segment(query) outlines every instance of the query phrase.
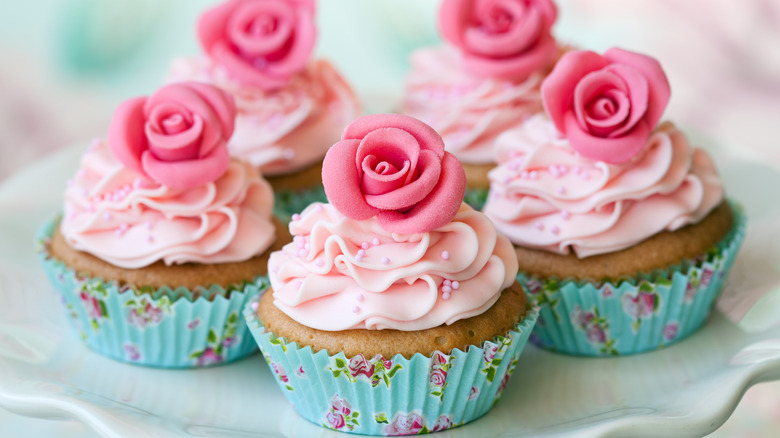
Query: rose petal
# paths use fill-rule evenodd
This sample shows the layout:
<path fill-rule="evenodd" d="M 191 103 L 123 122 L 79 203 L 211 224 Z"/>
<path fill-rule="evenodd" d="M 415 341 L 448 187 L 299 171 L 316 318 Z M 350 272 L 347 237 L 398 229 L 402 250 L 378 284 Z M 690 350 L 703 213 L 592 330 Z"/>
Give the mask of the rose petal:
<path fill-rule="evenodd" d="M 582 130 L 575 116 L 570 112 L 565 115 L 565 131 L 571 146 L 581 155 L 587 158 L 612 164 L 619 164 L 628 161 L 645 147 L 651 130 L 644 119 L 640 120 L 635 126 L 633 130 L 621 137 L 615 138 L 606 138 L 596 137 Z"/>
<path fill-rule="evenodd" d="M 439 20 L 440 32 L 443 38 L 456 46 L 460 47 L 464 46 L 462 29 L 469 27 L 471 24 L 471 8 L 474 0 L 445 0 L 441 5 L 439 12 Z"/>
<path fill-rule="evenodd" d="M 184 190 L 216 180 L 225 172 L 229 164 L 230 157 L 226 147 L 216 148 L 205 157 L 192 160 L 169 162 L 159 160 L 149 151 L 144 152 L 142 156 L 143 167 L 151 178 L 171 188 Z"/>
<path fill-rule="evenodd" d="M 428 196 L 430 196 L 439 181 L 442 170 L 439 158 L 431 151 L 427 150 L 420 151 L 418 171 L 421 173 L 415 180 L 391 192 L 378 195 L 365 194 L 365 201 L 369 206 L 384 210 L 403 210 L 409 208 L 422 201 Z"/>
<path fill-rule="evenodd" d="M 630 116 L 623 127 L 610 134 L 611 137 L 617 137 L 625 135 L 639 120 L 645 117 L 649 102 L 649 85 L 647 79 L 643 76 L 641 72 L 628 65 L 613 64 L 605 68 L 605 70 L 613 73 L 620 77 L 624 82 L 628 90 L 628 94 L 630 101 Z"/>
<path fill-rule="evenodd" d="M 440 135 L 432 128 L 421 121 L 411 117 L 399 114 L 375 114 L 361 117 L 355 120 L 349 125 L 345 129 L 342 135 L 342 140 L 353 139 L 362 139 L 371 132 L 383 128 L 395 128 L 403 130 L 412 135 L 419 145 L 421 150 L 430 150 L 439 158 L 443 157 L 444 153 L 444 143 Z"/>
<path fill-rule="evenodd" d="M 592 51 L 571 51 L 562 56 L 552 71 L 542 83 L 541 90 L 545 111 L 549 115 L 559 132 L 565 132 L 565 114 L 572 108 L 576 86 L 583 77 L 591 72 L 599 70 L 609 65 L 609 61 Z"/>
<path fill-rule="evenodd" d="M 553 37 L 549 35 L 543 35 L 535 46 L 520 56 L 501 58 L 485 58 L 464 53 L 464 67 L 470 74 L 480 77 L 488 77 L 512 80 L 523 80 L 535 72 L 553 63 L 558 54 L 558 47 Z"/>
<path fill-rule="evenodd" d="M 360 141 L 356 140 L 343 140 L 330 147 L 323 161 L 322 179 L 325 192 L 331 204 L 347 217 L 358 220 L 363 220 L 375 216 L 378 210 L 368 205 L 365 201 L 360 188 L 361 176 L 354 161 Z"/>
<path fill-rule="evenodd" d="M 196 115 L 191 126 L 187 130 L 171 135 L 156 132 L 149 124 L 146 125 L 145 131 L 148 141 L 149 150 L 157 160 L 169 162 L 196 159 L 200 157 L 199 148 L 201 144 L 201 136 L 204 130 L 203 121 L 200 116 Z"/>
<path fill-rule="evenodd" d="M 108 143 L 115 156 L 128 168 L 142 175 L 146 175 L 141 164 L 141 155 L 147 147 L 147 142 L 144 132 L 145 117 L 143 112 L 147 97 L 139 97 L 122 102 L 117 108 L 111 121 L 108 132 Z"/>
<path fill-rule="evenodd" d="M 628 88 L 623 79 L 615 73 L 603 69 L 589 73 L 580 80 L 575 89 L 574 94 L 573 111 L 582 129 L 587 130 L 598 136 L 605 137 L 613 131 L 623 127 L 626 123 L 631 112 L 632 105 L 626 94 L 628 94 Z M 614 103 L 614 109 L 609 115 L 605 114 L 599 118 L 591 115 L 590 108 L 598 99 L 606 99 Z M 590 129 L 595 126 L 595 131 Z"/>
<path fill-rule="evenodd" d="M 230 16 L 227 26 L 226 33 L 229 39 L 236 47 L 239 53 L 248 60 L 258 57 L 268 55 L 283 49 L 294 34 L 294 28 L 295 12 L 291 6 L 285 2 L 273 1 L 257 1 L 252 3 L 247 2 L 237 7 Z M 274 21 L 265 24 L 272 26 L 272 29 L 256 29 L 264 23 L 257 23 L 258 18 Z"/>
<path fill-rule="evenodd" d="M 525 5 L 512 1 L 492 2 L 483 2 L 477 7 L 476 15 L 483 26 L 466 28 L 464 34 L 464 45 L 471 53 L 494 58 L 505 57 L 521 54 L 538 41 L 545 27 L 545 19 L 533 5 Z M 496 9 L 503 10 L 510 18 L 510 23 L 508 29 L 504 30 L 495 29 L 491 22 Z"/>
<path fill-rule="evenodd" d="M 282 59 L 278 59 L 268 65 L 267 70 L 269 74 L 280 76 L 288 77 L 303 69 L 307 64 L 314 47 L 316 39 L 316 29 L 313 16 L 302 11 L 297 11 L 297 22 L 291 46 Z"/>
<path fill-rule="evenodd" d="M 370 155 L 364 158 L 361 168 L 363 172 L 361 180 L 361 188 L 364 194 L 369 195 L 380 195 L 399 188 L 403 186 L 408 176 L 412 176 L 410 170 L 411 165 L 409 161 L 405 160 L 401 169 L 397 169 L 394 165 L 386 161 L 380 161 L 375 155 Z"/>
<path fill-rule="evenodd" d="M 187 108 L 177 102 L 168 102 L 156 105 L 150 114 L 147 115 L 146 126 L 154 131 L 163 135 L 171 135 L 186 130 L 193 123 L 192 119 L 192 115 Z"/>
<path fill-rule="evenodd" d="M 627 124 L 626 120 L 631 112 L 632 108 L 631 102 L 628 96 L 620 90 L 615 89 L 611 89 L 606 91 L 594 101 L 591 102 L 586 109 L 587 116 L 585 121 L 588 131 L 597 136 L 604 137 L 617 137 L 616 133 L 621 131 Z"/>
<path fill-rule="evenodd" d="M 671 92 L 667 77 L 658 61 L 648 56 L 637 53 L 627 51 L 617 48 L 613 48 L 604 53 L 604 57 L 611 62 L 628 65 L 640 71 L 643 76 L 647 80 L 649 96 L 645 119 L 649 126 L 654 128 L 659 122 L 669 100 Z"/>
<path fill-rule="evenodd" d="M 374 155 L 381 161 L 385 161 L 392 164 L 396 169 L 405 167 L 404 162 L 409 161 L 409 169 L 407 173 L 405 183 L 408 183 L 414 176 L 416 172 L 421 146 L 413 135 L 402 129 L 390 127 L 377 129 L 366 134 L 362 140 L 358 148 L 356 158 L 356 165 L 366 173 L 366 169 L 363 166 L 365 157 L 369 155 Z"/>
<path fill-rule="evenodd" d="M 425 199 L 415 205 L 408 212 L 402 213 L 394 211 L 382 211 L 376 216 L 381 227 L 389 232 L 409 234 L 430 231 L 451 222 L 460 207 L 465 191 L 466 180 L 465 173 L 461 164 L 452 154 L 446 153 L 441 162 L 441 175 L 436 186 Z"/>

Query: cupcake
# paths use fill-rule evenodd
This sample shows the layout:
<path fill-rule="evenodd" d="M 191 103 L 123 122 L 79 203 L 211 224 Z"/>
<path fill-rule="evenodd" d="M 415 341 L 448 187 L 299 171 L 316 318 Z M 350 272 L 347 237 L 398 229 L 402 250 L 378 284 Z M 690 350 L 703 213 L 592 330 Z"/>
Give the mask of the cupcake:
<path fill-rule="evenodd" d="M 286 222 L 291 214 L 299 211 L 311 202 L 326 200 L 321 185 L 321 162 L 328 148 L 337 141 L 346 124 L 361 113 L 360 105 L 353 91 L 330 62 L 322 59 L 310 60 L 316 39 L 314 2 L 310 0 L 228 0 L 202 13 L 196 31 L 205 55 L 174 60 L 169 77 L 173 81 L 192 80 L 210 83 L 235 96 L 237 111 L 234 132 L 227 145 L 230 154 L 256 165 L 272 186 L 276 199 L 276 215 Z"/>
<path fill-rule="evenodd" d="M 330 149 L 323 163 L 323 182 L 330 204 L 313 203 L 289 224 L 294 241 L 269 257 L 270 290 L 247 306 L 244 316 L 284 394 L 305 419 L 333 430 L 372 435 L 398 435 L 431 432 L 461 425 L 484 415 L 499 397 L 513 371 L 536 318 L 536 309 L 530 308 L 515 278 L 517 263 L 510 241 L 499 235 L 487 217 L 462 203 L 466 175 L 455 157 L 444 151 L 444 143 L 434 130 L 418 120 L 403 115 L 376 115 L 359 118 L 347 127 L 340 141 Z"/>
<path fill-rule="evenodd" d="M 63 216 L 44 225 L 40 237 L 41 260 L 48 276 L 57 289 L 79 335 L 96 352 L 128 363 L 164 367 L 194 367 L 230 362 L 256 351 L 256 346 L 239 317 L 246 302 L 267 287 L 267 262 L 270 252 L 286 243 L 286 229 L 272 221 L 273 195 L 270 187 L 251 164 L 228 157 L 226 143 L 232 132 L 235 110 L 232 96 L 212 86 L 195 82 L 166 85 L 150 96 L 128 100 L 119 106 L 112 120 L 107 141 L 96 140 L 81 159 L 80 167 L 65 189 Z"/>
<path fill-rule="evenodd" d="M 564 353 L 592 356 L 630 354 L 659 348 L 682 339 L 697 330 L 707 318 L 744 236 L 744 218 L 740 207 L 724 199 L 724 187 L 707 152 L 691 146 L 684 134 L 671 122 L 658 123 L 670 97 L 670 88 L 660 64 L 648 56 L 614 48 L 601 55 L 588 51 L 570 52 L 563 56 L 541 87 L 547 115 L 535 116 L 521 127 L 499 136 L 496 147 L 498 167 L 490 173 L 491 193 L 483 211 L 514 244 L 519 262 L 519 280 L 529 297 L 541 305 L 541 317 L 532 338 L 539 346 Z"/>
<path fill-rule="evenodd" d="M 496 137 L 503 132 L 519 125 L 530 116 L 543 111 L 539 85 L 551 69 L 562 50 L 550 33 L 557 16 L 557 8 L 551 0 L 535 0 L 524 2 L 493 2 L 486 6 L 481 3 L 459 0 L 443 0 L 438 18 L 440 31 L 447 44 L 441 46 L 418 49 L 411 55 L 411 70 L 407 77 L 402 107 L 403 113 L 420 119 L 434 128 L 443 136 L 447 150 L 455 155 L 463 164 L 467 176 L 466 202 L 479 210 L 484 204 L 489 185 L 487 174 L 495 165 L 492 149 Z"/>

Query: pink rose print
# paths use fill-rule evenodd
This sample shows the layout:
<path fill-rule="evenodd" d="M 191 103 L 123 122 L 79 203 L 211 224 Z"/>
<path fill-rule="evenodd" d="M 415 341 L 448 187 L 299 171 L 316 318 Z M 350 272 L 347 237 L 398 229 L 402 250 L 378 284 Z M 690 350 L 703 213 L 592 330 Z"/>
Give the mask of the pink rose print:
<path fill-rule="evenodd" d="M 345 415 L 349 415 L 351 412 L 351 406 L 346 400 L 342 399 L 335 395 L 331 400 L 331 407 L 332 411 Z"/>
<path fill-rule="evenodd" d="M 381 227 L 390 232 L 408 234 L 430 231 L 450 222 L 460 207 L 465 191 L 465 173 L 459 161 L 444 149 L 443 141 L 433 128 L 414 118 L 396 114 L 367 115 L 355 120 L 345 129 L 341 140 L 330 148 L 323 162 L 322 178 L 325 192 L 331 204 L 347 217 L 358 220 L 363 220 L 376 216 Z"/>
<path fill-rule="evenodd" d="M 133 361 L 138 361 L 141 357 L 141 355 L 136 346 L 131 344 L 127 344 L 123 346 L 128 360 Z"/>
<path fill-rule="evenodd" d="M 217 354 L 211 347 L 207 347 L 203 352 L 198 358 L 196 362 L 196 366 L 203 367 L 221 363 L 225 360 L 221 354 Z"/>
<path fill-rule="evenodd" d="M 109 144 L 116 157 L 128 168 L 147 178 L 174 189 L 188 189 L 216 180 L 226 171 L 230 160 L 226 143 L 233 133 L 236 110 L 232 96 L 210 85 L 191 82 L 170 84 L 161 88 L 149 97 L 140 97 L 128 100 L 119 105 L 110 124 L 108 135 Z"/>
<path fill-rule="evenodd" d="M 187 328 L 190 330 L 193 330 L 199 326 L 201 321 L 200 320 L 198 317 L 187 324 Z"/>
<path fill-rule="evenodd" d="M 607 336 L 605 332 L 601 326 L 597 325 L 589 325 L 586 331 L 586 337 L 589 342 L 596 343 L 605 343 L 607 340 Z"/>
<path fill-rule="evenodd" d="M 429 379 L 429 383 L 435 386 L 443 387 L 446 381 L 447 376 L 447 372 L 439 368 L 431 370 L 431 374 Z"/>
<path fill-rule="evenodd" d="M 384 433 L 389 436 L 412 435 L 419 433 L 422 429 L 424 424 L 423 418 L 418 414 L 413 412 L 408 414 L 397 414 L 394 418 L 384 429 Z"/>
<path fill-rule="evenodd" d="M 509 380 L 510 380 L 511 374 L 507 372 L 503 376 L 498 388 L 497 393 L 498 394 L 502 394 L 508 384 Z"/>
<path fill-rule="evenodd" d="M 675 339 L 678 333 L 679 328 L 679 324 L 676 322 L 672 322 L 667 324 L 664 328 L 663 333 L 664 338 L 669 341 Z"/>
<path fill-rule="evenodd" d="M 623 163 L 630 160 L 644 148 L 650 135 L 658 123 L 670 97 L 670 88 L 665 74 L 658 62 L 651 57 L 613 47 L 602 56 L 590 51 L 574 51 L 564 54 L 541 86 L 544 107 L 558 130 L 568 139 L 571 146 L 584 157 L 613 164 Z"/>
<path fill-rule="evenodd" d="M 273 363 L 272 366 L 274 370 L 274 371 L 278 376 L 278 377 L 282 382 L 287 383 L 289 380 L 285 370 L 284 369 L 282 365 L 277 363 Z"/>
<path fill-rule="evenodd" d="M 203 49 L 215 63 L 225 68 L 230 76 L 239 83 L 269 91 L 281 88 L 286 85 L 291 77 L 305 68 L 315 44 L 316 34 L 314 19 L 314 0 L 229 0 L 203 13 L 198 24 L 198 36 Z"/>
<path fill-rule="evenodd" d="M 375 366 L 369 363 L 361 353 L 351 358 L 348 365 L 350 373 L 353 377 L 357 377 L 359 375 L 363 375 L 370 379 L 373 377 Z"/>
<path fill-rule="evenodd" d="M 436 351 L 433 354 L 432 358 L 432 362 L 435 364 L 442 365 L 447 364 L 448 360 L 447 356 L 440 352 Z"/>
<path fill-rule="evenodd" d="M 453 424 L 450 418 L 446 415 L 442 415 L 435 421 L 431 430 L 433 432 L 445 430 L 451 428 Z"/>
<path fill-rule="evenodd" d="M 301 366 L 299 366 L 299 367 L 295 372 L 298 377 L 305 377 L 306 375 L 304 368 Z"/>
<path fill-rule="evenodd" d="M 331 406 L 328 413 L 325 416 L 325 426 L 332 429 L 338 430 L 344 428 L 348 430 L 352 430 L 357 426 L 359 426 L 358 416 L 360 415 L 357 411 L 353 412 L 351 405 L 346 400 L 341 398 L 337 394 L 332 397 L 330 402 Z"/>
<path fill-rule="evenodd" d="M 338 413 L 331 412 L 326 415 L 326 420 L 331 428 L 335 429 L 339 429 L 343 428 L 346 424 L 344 416 Z"/>
<path fill-rule="evenodd" d="M 542 283 L 537 280 L 530 279 L 525 282 L 525 284 L 526 290 L 531 294 L 536 295 L 540 293 L 542 289 Z"/>
<path fill-rule="evenodd" d="M 472 386 L 468 399 L 469 400 L 473 400 L 477 398 L 479 394 L 480 391 L 479 388 Z"/>
<path fill-rule="evenodd" d="M 445 0 L 440 8 L 439 23 L 443 37 L 461 51 L 465 68 L 472 75 L 480 77 L 493 77 L 514 80 L 523 80 L 534 72 L 546 68 L 554 62 L 558 52 L 557 46 L 551 34 L 551 29 L 557 17 L 557 9 L 552 0 Z"/>
<path fill-rule="evenodd" d="M 80 298 L 90 318 L 97 320 L 104 316 L 101 309 L 99 301 L 96 297 L 91 296 L 84 292 L 80 292 Z"/>
<path fill-rule="evenodd" d="M 711 281 L 714 274 L 713 270 L 709 268 L 704 268 L 701 275 L 700 284 L 705 287 L 708 286 Z"/>
<path fill-rule="evenodd" d="M 612 289 L 608 286 L 605 286 L 602 292 L 602 296 L 605 298 L 610 298 L 614 296 L 614 293 Z"/>
<path fill-rule="evenodd" d="M 624 294 L 621 299 L 625 312 L 635 319 L 646 318 L 652 315 L 654 310 L 656 297 L 654 293 L 640 292 L 635 296 L 632 296 L 628 294 Z"/>

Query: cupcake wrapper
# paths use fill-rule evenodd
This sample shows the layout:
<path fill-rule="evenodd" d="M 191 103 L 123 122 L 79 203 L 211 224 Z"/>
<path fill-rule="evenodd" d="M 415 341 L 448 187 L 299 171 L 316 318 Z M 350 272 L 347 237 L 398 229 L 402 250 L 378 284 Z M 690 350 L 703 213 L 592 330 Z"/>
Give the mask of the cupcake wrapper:
<path fill-rule="evenodd" d="M 346 432 L 373 435 L 407 435 L 439 431 L 459 426 L 483 416 L 498 399 L 514 369 L 538 316 L 538 307 L 531 308 L 523 319 L 504 337 L 498 337 L 479 346 L 472 346 L 465 352 L 457 349 L 448 355 L 436 352 L 429 356 L 416 354 L 409 360 L 398 354 L 389 360 L 377 355 L 371 359 L 360 354 L 348 360 L 342 352 L 331 356 L 324 350 L 314 353 L 311 347 L 300 347 L 265 331 L 261 321 L 257 319 L 253 310 L 258 306 L 255 298 L 247 306 L 244 313 L 247 323 L 283 393 L 305 419 L 326 428 Z"/>
<path fill-rule="evenodd" d="M 572 279 L 539 279 L 520 272 L 517 277 L 529 298 L 540 306 L 540 316 L 530 340 L 545 349 L 568 354 L 586 356 L 613 356 L 631 354 L 658 349 L 682 339 L 699 329 L 707 318 L 735 259 L 745 234 L 745 218 L 740 206 L 732 205 L 735 221 L 732 229 L 716 248 L 698 261 L 687 261 L 661 272 L 640 275 L 635 278 L 614 282 L 599 283 Z"/>
<path fill-rule="evenodd" d="M 51 282 L 61 294 L 61 298 L 73 327 L 88 346 L 96 352 L 114 359 L 134 364 L 170 368 L 184 368 L 210 366 L 231 362 L 247 356 L 257 350 L 256 345 L 240 317 L 241 311 L 250 298 L 257 296 L 269 286 L 266 277 L 258 277 L 254 283 L 246 283 L 242 289 L 227 290 L 216 285 L 194 291 L 182 287 L 174 290 L 166 286 L 153 291 L 146 289 L 140 291 L 98 278 L 84 278 L 58 260 L 50 257 L 46 249 L 48 240 L 59 220 L 54 220 L 44 226 L 39 235 L 39 252 L 44 269 Z"/>
<path fill-rule="evenodd" d="M 464 198 L 464 202 L 476 210 L 481 211 L 485 204 L 488 196 L 489 192 L 488 188 L 471 188 L 467 187 L 465 191 Z"/>
<path fill-rule="evenodd" d="M 285 224 L 290 222 L 292 215 L 300 212 L 311 203 L 318 202 L 327 202 L 327 198 L 325 194 L 322 184 L 301 190 L 283 190 L 274 192 L 274 215 Z"/>

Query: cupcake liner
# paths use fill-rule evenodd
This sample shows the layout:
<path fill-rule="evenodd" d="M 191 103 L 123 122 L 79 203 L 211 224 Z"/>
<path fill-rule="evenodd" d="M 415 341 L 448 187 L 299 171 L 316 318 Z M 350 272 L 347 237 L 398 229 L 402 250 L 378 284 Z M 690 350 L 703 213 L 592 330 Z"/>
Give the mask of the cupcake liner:
<path fill-rule="evenodd" d="M 552 351 L 581 356 L 614 356 L 638 353 L 658 349 L 682 339 L 699 329 L 707 318 L 735 259 L 745 234 L 745 218 L 741 207 L 732 204 L 735 222 L 731 231 L 712 251 L 694 260 L 688 260 L 664 270 L 612 282 L 579 281 L 575 279 L 538 278 L 519 273 L 517 277 L 529 298 L 540 306 L 540 318 L 530 339 L 534 344 Z"/>
<path fill-rule="evenodd" d="M 489 190 L 487 187 L 483 188 L 471 188 L 467 187 L 465 191 L 464 198 L 464 202 L 476 210 L 481 211 L 485 204 L 488 196 Z"/>
<path fill-rule="evenodd" d="M 538 307 L 530 308 L 526 315 L 507 335 L 483 342 L 481 346 L 472 345 L 465 352 L 455 348 L 451 354 L 436 352 L 428 356 L 417 353 L 409 360 L 398 354 L 389 360 L 378 355 L 372 358 L 358 355 L 348 360 L 342 352 L 330 356 L 324 349 L 314 353 L 311 347 L 303 347 L 265 331 L 261 321 L 256 318 L 257 297 L 245 307 L 244 314 L 251 332 L 258 344 L 283 393 L 305 419 L 326 428 L 345 432 L 372 435 L 407 435 L 439 431 L 459 426 L 483 416 L 499 398 L 513 372 L 538 316 Z"/>
<path fill-rule="evenodd" d="M 253 283 L 246 283 L 239 288 L 226 289 L 216 285 L 192 291 L 183 287 L 173 289 L 169 287 L 136 289 L 126 286 L 119 286 L 117 282 L 82 276 L 48 254 L 47 244 L 59 220 L 55 219 L 44 226 L 38 236 L 40 258 L 47 276 L 60 294 L 72 325 L 81 338 L 94 351 L 117 360 L 134 364 L 168 368 L 201 367 L 231 362 L 243 358 L 256 351 L 256 345 L 239 315 L 249 299 L 258 295 L 269 286 L 266 277 L 257 277 Z"/>
<path fill-rule="evenodd" d="M 285 224 L 290 222 L 292 215 L 300 212 L 311 203 L 318 202 L 327 202 L 327 198 L 325 194 L 323 186 L 320 184 L 312 187 L 300 190 L 282 190 L 274 192 L 274 215 Z"/>

